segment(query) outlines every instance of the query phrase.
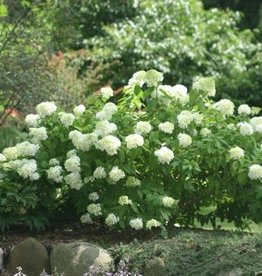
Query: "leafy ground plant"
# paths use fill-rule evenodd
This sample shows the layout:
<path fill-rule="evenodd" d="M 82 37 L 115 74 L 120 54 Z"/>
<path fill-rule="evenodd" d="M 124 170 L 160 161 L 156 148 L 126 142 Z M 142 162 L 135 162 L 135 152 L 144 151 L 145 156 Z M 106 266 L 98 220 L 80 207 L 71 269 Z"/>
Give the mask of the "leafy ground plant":
<path fill-rule="evenodd" d="M 215 102 L 211 99 L 216 94 L 215 83 L 212 78 L 199 78 L 194 83 L 189 94 L 187 88 L 180 84 L 172 86 L 162 84 L 163 74 L 154 70 L 136 72 L 124 89 L 124 94 L 117 104 L 108 101 L 114 94 L 110 87 L 102 87 L 99 100 L 87 109 L 82 105 L 75 107 L 72 114 L 58 110 L 54 102 L 43 102 L 36 106 L 36 114 L 27 114 L 25 121 L 29 128 L 29 139 L 13 147 L 5 148 L 0 156 L 1 165 L 0 200 L 0 225 L 2 229 L 21 221 L 31 226 L 40 228 L 51 218 L 59 219 L 61 212 L 69 213 L 76 218 L 80 217 L 82 223 L 104 223 L 111 228 L 151 229 L 157 227 L 164 229 L 168 224 L 193 225 L 197 219 L 202 225 L 211 222 L 215 227 L 216 219 L 232 221 L 238 226 L 242 226 L 245 219 L 261 222 L 262 216 L 260 200 L 262 196 L 261 182 L 262 176 L 261 134 L 262 130 L 262 117 L 256 116 L 259 111 L 244 104 L 236 108 L 230 100 L 225 99 Z"/>

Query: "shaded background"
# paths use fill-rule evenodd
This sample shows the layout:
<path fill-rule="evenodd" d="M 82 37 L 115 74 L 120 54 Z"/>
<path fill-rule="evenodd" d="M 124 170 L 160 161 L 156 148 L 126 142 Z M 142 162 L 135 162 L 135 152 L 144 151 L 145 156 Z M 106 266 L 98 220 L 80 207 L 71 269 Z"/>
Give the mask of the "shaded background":
<path fill-rule="evenodd" d="M 26 114 L 34 111 L 35 104 L 47 100 L 55 100 L 61 107 L 69 110 L 76 104 L 95 101 L 94 92 L 103 86 L 110 85 L 121 97 L 121 89 L 127 82 L 134 72 L 153 68 L 163 72 L 165 77 L 164 83 L 173 84 L 182 83 L 190 88 L 193 78 L 200 76 L 212 76 L 216 79 L 217 93 L 217 100 L 226 97 L 238 104 L 247 103 L 253 106 L 262 107 L 262 2 L 253 0 L 173 0 L 133 0 L 49 0 L 1 0 L 0 5 L 0 136 L 2 143 L 1 148 L 13 143 L 13 139 L 18 140 L 24 127 L 21 119 Z"/>

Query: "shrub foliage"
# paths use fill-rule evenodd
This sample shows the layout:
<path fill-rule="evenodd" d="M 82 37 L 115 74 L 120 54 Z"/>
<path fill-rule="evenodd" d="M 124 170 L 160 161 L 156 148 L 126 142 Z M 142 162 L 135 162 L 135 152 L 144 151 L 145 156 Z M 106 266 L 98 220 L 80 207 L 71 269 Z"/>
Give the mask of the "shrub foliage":
<path fill-rule="evenodd" d="M 102 88 L 98 100 L 87 109 L 82 105 L 74 107 L 74 114 L 58 111 L 54 102 L 44 102 L 36 106 L 37 114 L 29 114 L 25 120 L 29 128 L 29 140 L 4 149 L 0 157 L 1 164 L 0 201 L 0 225 L 2 229 L 21 220 L 33 227 L 41 227 L 48 219 L 57 218 L 63 211 L 72 214 L 84 223 L 100 222 L 105 223 L 110 227 L 131 227 L 135 229 L 158 227 L 164 228 L 169 224 L 193 225 L 196 219 L 203 224 L 210 222 L 215 226 L 216 218 L 232 220 L 237 226 L 241 226 L 246 218 L 261 222 L 262 216 L 260 200 L 262 196 L 261 180 L 262 176 L 261 138 L 262 128 L 262 117 L 256 116 L 258 110 L 245 105 L 239 106 L 237 110 L 231 101 L 224 99 L 215 103 L 211 98 L 215 96 L 215 84 L 213 78 L 202 78 L 195 81 L 189 94 L 184 85 L 162 85 L 163 75 L 154 70 L 136 72 L 124 88 L 124 95 L 116 105 L 112 102 L 106 102 L 114 94 L 110 87 Z"/>

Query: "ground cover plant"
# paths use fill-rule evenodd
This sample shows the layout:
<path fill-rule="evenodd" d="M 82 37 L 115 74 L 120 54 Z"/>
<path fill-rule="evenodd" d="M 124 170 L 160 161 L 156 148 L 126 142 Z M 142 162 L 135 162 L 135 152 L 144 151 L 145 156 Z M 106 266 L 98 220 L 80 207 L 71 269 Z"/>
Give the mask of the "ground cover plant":
<path fill-rule="evenodd" d="M 201 224 L 211 223 L 215 226 L 217 218 L 233 222 L 241 228 L 246 218 L 261 223 L 262 217 L 260 200 L 262 196 L 261 180 L 262 176 L 261 138 L 262 126 L 262 117 L 258 116 L 259 109 L 243 105 L 236 108 L 230 100 L 225 99 L 215 102 L 211 98 L 215 96 L 215 81 L 211 78 L 200 78 L 195 81 L 190 92 L 181 84 L 171 86 L 162 84 L 163 74 L 154 70 L 136 72 L 124 88 L 123 96 L 117 104 L 108 101 L 113 95 L 113 90 L 109 87 L 101 88 L 100 99 L 86 109 L 83 105 L 76 106 L 71 114 L 59 110 L 54 102 L 43 102 L 36 106 L 36 114 L 27 114 L 25 121 L 29 129 L 29 139 L 13 147 L 5 148 L 1 154 L 0 225 L 2 230 L 18 222 L 23 222 L 33 228 L 41 228 L 50 220 L 59 218 L 69 214 L 83 223 L 97 222 L 115 228 L 151 229 L 157 227 L 164 229 L 168 224 L 193 225 L 197 219 Z"/>
<path fill-rule="evenodd" d="M 173 237 L 165 240 L 161 239 L 156 239 L 149 241 L 134 241 L 128 244 L 119 244 L 111 246 L 110 251 L 113 256 L 117 259 L 128 257 L 130 261 L 128 268 L 132 275 L 138 272 L 153 272 L 147 271 L 146 264 L 151 260 L 162 260 L 164 267 L 164 275 L 174 276 L 175 275 L 260 275 L 262 268 L 260 258 L 262 253 L 261 246 L 261 234 L 254 235 L 241 233 L 236 233 L 224 231 L 206 231 L 200 230 L 180 229 L 173 232 Z"/>

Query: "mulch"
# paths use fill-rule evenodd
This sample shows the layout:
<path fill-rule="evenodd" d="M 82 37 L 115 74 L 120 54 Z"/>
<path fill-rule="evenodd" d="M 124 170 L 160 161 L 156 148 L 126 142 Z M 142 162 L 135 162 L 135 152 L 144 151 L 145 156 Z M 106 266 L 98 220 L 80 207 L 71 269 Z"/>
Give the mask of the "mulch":
<path fill-rule="evenodd" d="M 89 225 L 71 224 L 65 224 L 51 227 L 44 230 L 40 232 L 33 232 L 28 229 L 22 226 L 18 226 L 7 231 L 0 233 L 0 247 L 4 250 L 10 250 L 14 245 L 27 238 L 32 237 L 36 239 L 44 245 L 47 249 L 51 249 L 55 244 L 62 242 L 70 242 L 78 240 L 82 240 L 99 244 L 104 243 L 102 244 L 111 245 L 121 242 L 124 243 L 128 243 L 136 239 L 149 240 L 153 239 L 158 236 L 159 238 L 159 230 L 154 233 L 147 231 L 142 231 L 138 232 L 129 229 L 125 231 L 121 231 L 116 229 L 109 229 L 98 224 Z"/>

